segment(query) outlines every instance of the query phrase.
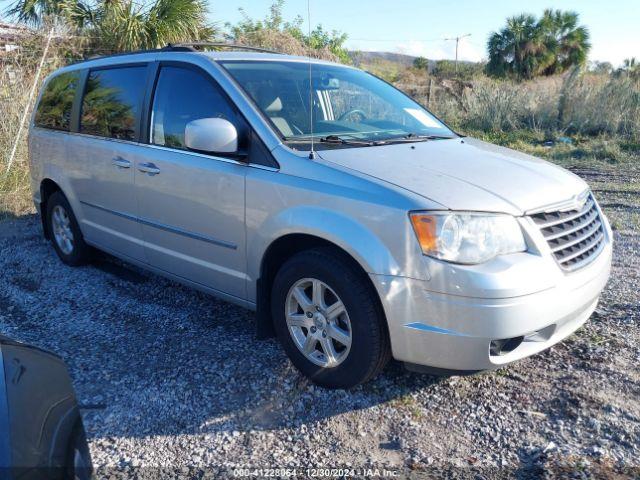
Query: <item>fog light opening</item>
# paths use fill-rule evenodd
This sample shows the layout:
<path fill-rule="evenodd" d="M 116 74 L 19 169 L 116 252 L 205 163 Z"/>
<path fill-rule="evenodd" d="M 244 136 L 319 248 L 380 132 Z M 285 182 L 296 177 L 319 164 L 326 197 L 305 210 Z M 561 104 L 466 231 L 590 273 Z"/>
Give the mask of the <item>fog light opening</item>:
<path fill-rule="evenodd" d="M 515 350 L 524 340 L 524 336 L 519 336 L 517 337 L 502 339 L 492 340 L 490 344 L 490 356 L 501 356 L 509 353 Z"/>

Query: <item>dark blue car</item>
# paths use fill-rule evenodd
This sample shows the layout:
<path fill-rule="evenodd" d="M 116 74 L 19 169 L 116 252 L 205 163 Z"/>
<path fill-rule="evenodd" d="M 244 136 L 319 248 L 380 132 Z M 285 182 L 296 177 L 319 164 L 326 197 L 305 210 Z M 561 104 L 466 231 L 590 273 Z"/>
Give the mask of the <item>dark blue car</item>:
<path fill-rule="evenodd" d="M 92 471 L 91 460 L 83 425 L 72 383 L 65 364 L 59 356 L 39 348 L 17 342 L 0 335 L 0 480 L 55 479 L 90 479 Z"/>

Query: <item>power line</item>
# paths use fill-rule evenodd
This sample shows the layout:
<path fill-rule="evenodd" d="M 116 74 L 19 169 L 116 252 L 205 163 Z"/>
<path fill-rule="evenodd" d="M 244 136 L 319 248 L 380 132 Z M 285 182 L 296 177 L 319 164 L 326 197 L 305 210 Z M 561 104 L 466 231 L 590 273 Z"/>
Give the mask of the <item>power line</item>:
<path fill-rule="evenodd" d="M 443 40 L 447 41 L 451 41 L 455 40 L 456 44 L 455 55 L 455 73 L 457 76 L 458 68 L 458 48 L 460 40 L 467 37 L 471 36 L 471 32 L 467 34 L 451 38 L 444 38 Z"/>
<path fill-rule="evenodd" d="M 393 38 L 395 39 L 387 38 L 368 38 L 348 37 L 348 40 L 360 41 L 375 42 L 393 42 L 404 41 L 429 42 L 440 42 L 444 39 L 440 38 L 425 39 L 413 38 Z"/>

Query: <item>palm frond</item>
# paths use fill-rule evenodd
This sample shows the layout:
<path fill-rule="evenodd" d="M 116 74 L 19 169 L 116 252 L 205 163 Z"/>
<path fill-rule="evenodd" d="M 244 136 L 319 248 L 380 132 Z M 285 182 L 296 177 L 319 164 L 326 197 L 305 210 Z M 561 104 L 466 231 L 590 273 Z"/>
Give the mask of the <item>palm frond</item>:
<path fill-rule="evenodd" d="M 157 0 L 148 11 L 145 16 L 145 27 L 147 43 L 145 48 L 156 48 L 171 43 L 186 41 L 199 41 L 211 39 L 214 32 L 214 28 L 206 23 L 207 5 L 203 0 Z"/>
<path fill-rule="evenodd" d="M 499 75 L 510 74 L 520 78 L 530 78 L 537 75 L 548 75 L 565 71 L 573 66 L 585 64 L 590 46 L 588 30 L 583 26 L 578 26 L 579 17 L 577 12 L 547 9 L 539 19 L 530 14 L 521 14 L 506 19 L 506 25 L 500 32 L 491 34 L 487 44 L 489 59 L 487 70 L 488 74 Z"/>

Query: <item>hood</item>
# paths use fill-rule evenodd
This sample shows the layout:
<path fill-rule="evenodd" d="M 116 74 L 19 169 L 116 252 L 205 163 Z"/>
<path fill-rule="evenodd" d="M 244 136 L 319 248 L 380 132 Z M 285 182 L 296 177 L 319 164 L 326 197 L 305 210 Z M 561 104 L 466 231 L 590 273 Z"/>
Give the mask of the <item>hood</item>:
<path fill-rule="evenodd" d="M 588 188 L 587 184 L 577 176 L 566 170 L 538 158 L 471 138 L 467 137 L 447 140 L 439 140 L 372 147 L 324 150 L 317 153 L 324 160 L 379 179 L 415 193 L 453 210 L 465 210 L 509 213 L 517 216 L 545 206 L 568 201 Z"/>

